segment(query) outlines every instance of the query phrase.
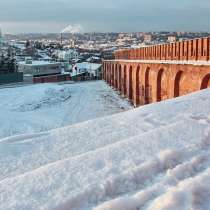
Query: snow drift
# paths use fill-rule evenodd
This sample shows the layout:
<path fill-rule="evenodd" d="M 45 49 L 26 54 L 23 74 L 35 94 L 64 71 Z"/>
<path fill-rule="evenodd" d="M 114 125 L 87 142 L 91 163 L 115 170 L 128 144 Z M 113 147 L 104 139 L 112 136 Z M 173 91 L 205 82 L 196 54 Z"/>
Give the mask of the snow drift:
<path fill-rule="evenodd" d="M 38 209 L 71 210 L 75 209 L 80 210 L 140 210 L 188 210 L 209 209 L 210 203 L 210 119 L 210 90 L 203 91 L 175 99 L 142 107 L 114 115 L 83 122 L 60 128 L 31 135 L 29 134 L 4 138 L 0 140 L 0 209 L 4 210 L 19 209 L 23 210 Z"/>

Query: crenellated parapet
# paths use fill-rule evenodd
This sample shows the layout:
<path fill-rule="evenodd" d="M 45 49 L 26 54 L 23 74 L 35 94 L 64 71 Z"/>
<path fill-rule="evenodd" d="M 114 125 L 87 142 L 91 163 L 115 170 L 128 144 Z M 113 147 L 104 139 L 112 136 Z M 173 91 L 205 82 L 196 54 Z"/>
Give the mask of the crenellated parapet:
<path fill-rule="evenodd" d="M 118 60 L 128 59 L 131 60 L 180 60 L 187 61 L 185 60 L 198 61 L 196 60 L 209 61 L 210 59 L 210 37 L 205 37 L 207 38 L 202 38 L 190 40 L 188 40 L 172 43 L 163 44 L 151 46 L 147 46 L 136 49 L 127 49 L 119 50 L 115 52 L 115 59 Z"/>

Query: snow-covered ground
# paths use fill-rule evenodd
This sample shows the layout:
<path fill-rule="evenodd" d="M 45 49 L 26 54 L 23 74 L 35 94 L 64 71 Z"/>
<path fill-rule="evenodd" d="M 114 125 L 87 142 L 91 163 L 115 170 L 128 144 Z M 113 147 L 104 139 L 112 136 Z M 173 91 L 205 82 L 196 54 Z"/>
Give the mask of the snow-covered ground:
<path fill-rule="evenodd" d="M 121 98 L 109 87 L 103 81 L 98 81 L 94 82 L 89 82 L 74 84 L 43 84 L 21 87 L 0 89 L 0 122 L 1 120 L 0 129 L 0 138 L 20 134 L 39 132 L 72 124 L 120 112 L 131 108 L 128 102 L 125 101 Z"/>
<path fill-rule="evenodd" d="M 28 134 L 0 139 L 0 209 L 5 210 L 52 210 L 172 210 L 208 210 L 210 205 L 210 94 L 210 90 L 203 91 L 179 98 L 145 106 L 109 116 L 83 122 L 60 128 L 31 135 Z M 16 110 L 19 110 L 21 106 L 17 106 Z M 39 119 L 44 120 L 45 116 Z"/>

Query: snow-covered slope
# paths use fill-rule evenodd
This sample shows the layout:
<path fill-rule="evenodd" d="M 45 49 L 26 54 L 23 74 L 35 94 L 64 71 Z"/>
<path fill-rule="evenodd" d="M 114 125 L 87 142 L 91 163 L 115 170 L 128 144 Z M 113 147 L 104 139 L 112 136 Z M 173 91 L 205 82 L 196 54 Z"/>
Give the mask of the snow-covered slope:
<path fill-rule="evenodd" d="M 40 209 L 68 210 L 72 209 L 83 210 L 138 210 L 194 210 L 209 209 L 210 203 L 210 101 L 210 90 L 205 90 L 190 95 L 146 106 L 114 115 L 96 119 L 37 134 L 8 137 L 0 140 L 0 209 L 4 210 L 19 209 L 23 210 Z"/>
<path fill-rule="evenodd" d="M 120 112 L 132 108 L 127 102 L 122 100 L 111 88 L 101 81 L 94 82 L 88 82 L 73 84 L 46 84 L 30 85 L 23 87 L 0 89 L 0 118 L 1 122 L 0 127 L 0 138 L 21 134 L 40 132 L 92 119 Z"/>

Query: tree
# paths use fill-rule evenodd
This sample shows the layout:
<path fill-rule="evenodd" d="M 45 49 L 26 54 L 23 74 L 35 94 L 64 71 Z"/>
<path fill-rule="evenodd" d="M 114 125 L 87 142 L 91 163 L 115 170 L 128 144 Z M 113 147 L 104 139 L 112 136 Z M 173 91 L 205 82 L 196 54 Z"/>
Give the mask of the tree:
<path fill-rule="evenodd" d="M 2 74 L 4 70 L 5 62 L 5 58 L 3 54 L 2 53 L 0 60 L 0 74 Z"/>
<path fill-rule="evenodd" d="M 30 41 L 28 39 L 26 42 L 26 46 L 25 44 L 26 48 L 30 47 Z"/>
<path fill-rule="evenodd" d="M 16 70 L 16 63 L 14 58 L 11 58 L 9 61 L 8 65 L 8 69 L 9 73 L 14 73 Z"/>

